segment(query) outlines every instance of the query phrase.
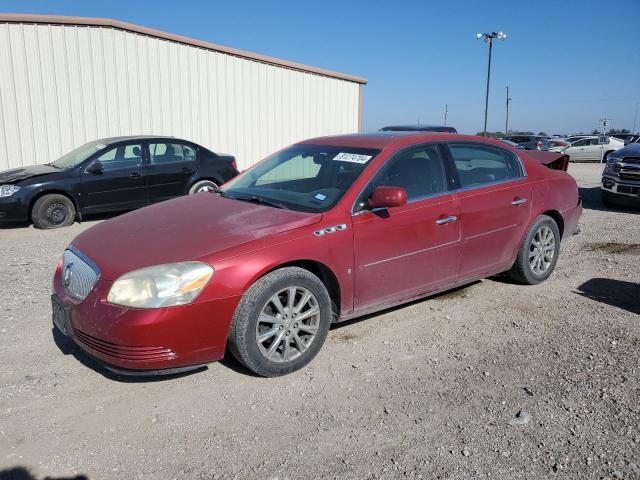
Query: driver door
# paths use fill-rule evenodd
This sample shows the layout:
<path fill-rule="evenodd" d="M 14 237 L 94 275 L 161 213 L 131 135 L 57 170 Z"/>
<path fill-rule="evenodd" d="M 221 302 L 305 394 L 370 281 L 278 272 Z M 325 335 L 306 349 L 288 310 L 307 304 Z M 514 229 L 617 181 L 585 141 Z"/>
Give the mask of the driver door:
<path fill-rule="evenodd" d="M 128 210 L 138 208 L 147 204 L 147 179 L 144 166 L 143 146 L 139 141 L 130 143 L 123 143 L 107 149 L 96 157 L 83 171 L 81 180 L 83 200 L 83 213 Z"/>
<path fill-rule="evenodd" d="M 441 148 L 434 143 L 401 151 L 388 161 L 381 169 L 360 196 L 353 218 L 355 262 L 355 293 L 354 306 L 356 310 L 363 311 L 405 300 L 436 290 L 455 282 L 460 258 L 461 231 L 459 217 L 460 206 L 456 195 L 449 190 L 444 158 Z M 377 186 L 392 186 L 405 188 L 408 195 L 408 203 L 401 207 L 372 211 L 366 207 L 368 198 Z"/>

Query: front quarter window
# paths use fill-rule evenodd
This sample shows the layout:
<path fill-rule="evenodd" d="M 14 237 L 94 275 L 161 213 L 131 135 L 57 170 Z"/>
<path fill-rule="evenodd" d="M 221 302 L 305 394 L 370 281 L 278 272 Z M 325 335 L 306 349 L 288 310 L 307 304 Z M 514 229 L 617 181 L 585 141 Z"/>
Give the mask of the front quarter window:
<path fill-rule="evenodd" d="M 326 211 L 337 203 L 379 151 L 375 149 L 314 145 L 295 145 L 275 154 L 237 177 L 222 188 L 223 195 L 240 200 L 265 200 L 261 203 L 279 205 L 294 210 L 317 213 Z"/>

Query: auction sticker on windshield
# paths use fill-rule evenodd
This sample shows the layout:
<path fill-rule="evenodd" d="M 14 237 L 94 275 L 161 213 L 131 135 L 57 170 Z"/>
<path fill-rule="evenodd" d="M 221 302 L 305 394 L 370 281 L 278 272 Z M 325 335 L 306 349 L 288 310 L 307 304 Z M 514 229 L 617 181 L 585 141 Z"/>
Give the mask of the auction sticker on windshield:
<path fill-rule="evenodd" d="M 372 156 L 359 154 L 347 153 L 341 152 L 333 158 L 333 160 L 342 161 L 360 164 L 364 164 L 365 163 L 372 158 Z"/>

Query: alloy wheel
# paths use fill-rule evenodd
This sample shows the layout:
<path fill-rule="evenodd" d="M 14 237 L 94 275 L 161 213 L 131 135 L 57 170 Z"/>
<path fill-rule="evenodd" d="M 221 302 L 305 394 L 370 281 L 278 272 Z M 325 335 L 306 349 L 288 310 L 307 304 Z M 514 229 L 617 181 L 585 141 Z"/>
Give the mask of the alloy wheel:
<path fill-rule="evenodd" d="M 273 362 L 280 363 L 290 362 L 301 356 L 309 347 L 317 335 L 320 322 L 320 307 L 317 299 L 308 289 L 297 286 L 289 286 L 270 297 L 262 309 L 256 325 L 256 339 L 260 353 L 267 359 Z"/>
<path fill-rule="evenodd" d="M 538 276 L 542 276 L 548 271 L 552 264 L 555 255 L 556 241 L 553 231 L 548 226 L 544 225 L 538 229 L 531 242 L 529 250 L 529 264 L 532 272 Z"/>

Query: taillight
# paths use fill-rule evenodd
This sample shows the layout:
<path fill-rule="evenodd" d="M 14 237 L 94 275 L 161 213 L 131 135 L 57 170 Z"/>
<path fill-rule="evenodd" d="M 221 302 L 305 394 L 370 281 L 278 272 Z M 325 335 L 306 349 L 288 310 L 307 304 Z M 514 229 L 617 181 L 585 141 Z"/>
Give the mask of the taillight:
<path fill-rule="evenodd" d="M 543 142 L 539 141 L 536 144 L 536 146 L 540 148 L 541 147 L 544 145 Z"/>
<path fill-rule="evenodd" d="M 238 170 L 237 167 L 237 163 L 235 159 L 234 158 L 231 162 L 232 167 L 236 170 Z"/>

